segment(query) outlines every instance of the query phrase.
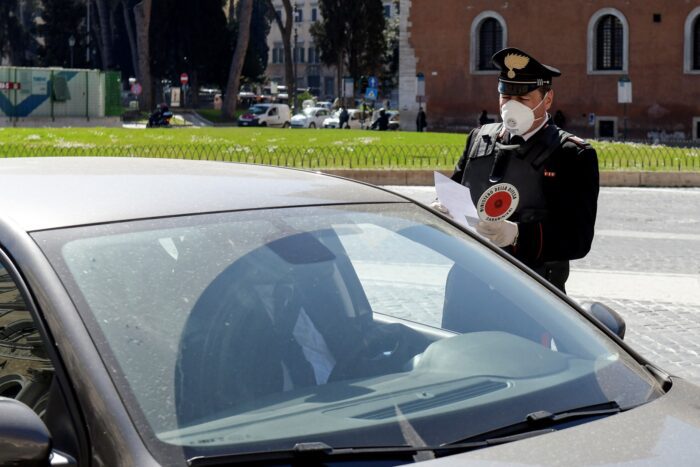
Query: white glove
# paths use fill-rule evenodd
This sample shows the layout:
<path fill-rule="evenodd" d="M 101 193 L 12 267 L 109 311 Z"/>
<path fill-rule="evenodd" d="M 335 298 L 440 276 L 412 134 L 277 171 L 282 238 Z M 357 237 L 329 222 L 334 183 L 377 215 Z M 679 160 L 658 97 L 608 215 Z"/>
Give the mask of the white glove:
<path fill-rule="evenodd" d="M 430 205 L 431 208 L 438 211 L 451 218 L 453 218 L 452 217 L 447 207 L 440 203 L 439 200 L 434 200 Z"/>
<path fill-rule="evenodd" d="M 477 232 L 483 236 L 488 238 L 491 242 L 499 247 L 503 247 L 515 244 L 518 236 L 518 224 L 506 220 L 496 221 L 497 222 L 481 221 L 479 222 L 476 227 Z"/>

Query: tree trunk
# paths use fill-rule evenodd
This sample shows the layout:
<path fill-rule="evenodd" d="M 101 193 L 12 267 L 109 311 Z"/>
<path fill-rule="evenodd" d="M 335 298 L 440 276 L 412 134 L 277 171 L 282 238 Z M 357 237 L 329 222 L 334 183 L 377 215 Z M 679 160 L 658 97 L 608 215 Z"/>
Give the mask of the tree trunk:
<path fill-rule="evenodd" d="M 131 53 L 131 58 L 134 76 L 139 76 L 138 59 L 138 49 L 135 36 L 130 12 L 127 0 L 121 0 L 122 9 Z"/>
<path fill-rule="evenodd" d="M 233 118 L 236 109 L 240 77 L 244 63 L 250 37 L 250 28 L 253 6 L 253 0 L 239 0 L 240 6 L 240 15 L 238 23 L 238 32 L 236 46 L 230 68 L 227 86 L 225 92 L 225 96 L 222 108 L 222 114 L 228 118 Z"/>
<path fill-rule="evenodd" d="M 149 35 L 152 6 L 152 0 L 143 0 L 134 7 L 134 12 L 136 27 L 136 36 L 138 48 L 138 56 L 139 80 L 142 87 L 142 92 L 141 101 L 147 110 L 152 110 L 154 106 L 153 95 L 153 87 L 150 64 L 150 40 Z"/>
<path fill-rule="evenodd" d="M 344 54 L 342 50 L 338 51 L 338 55 L 336 69 L 337 80 L 336 87 L 336 96 L 340 97 L 344 104 L 344 105 L 348 105 L 345 101 L 345 96 L 343 96 L 343 81 L 342 83 L 343 75 L 343 70 Z"/>
<path fill-rule="evenodd" d="M 110 21 L 110 8 L 107 0 L 95 0 L 96 5 L 99 18 L 100 42 L 103 69 L 107 70 L 114 67 L 112 33 Z"/>

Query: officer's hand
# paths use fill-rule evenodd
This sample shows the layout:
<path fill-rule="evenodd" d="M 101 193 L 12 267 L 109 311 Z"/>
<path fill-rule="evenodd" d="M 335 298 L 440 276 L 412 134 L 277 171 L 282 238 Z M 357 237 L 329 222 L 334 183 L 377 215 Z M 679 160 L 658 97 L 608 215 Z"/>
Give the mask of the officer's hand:
<path fill-rule="evenodd" d="M 518 224 L 506 220 L 496 221 L 497 222 L 482 221 L 477 224 L 476 228 L 477 232 L 487 238 L 493 243 L 499 247 L 509 246 L 514 244 L 518 235 Z"/>
<path fill-rule="evenodd" d="M 447 207 L 442 204 L 441 204 L 439 200 L 436 200 L 432 202 L 430 206 L 431 208 L 436 210 L 449 217 L 452 218 L 452 217 Z"/>

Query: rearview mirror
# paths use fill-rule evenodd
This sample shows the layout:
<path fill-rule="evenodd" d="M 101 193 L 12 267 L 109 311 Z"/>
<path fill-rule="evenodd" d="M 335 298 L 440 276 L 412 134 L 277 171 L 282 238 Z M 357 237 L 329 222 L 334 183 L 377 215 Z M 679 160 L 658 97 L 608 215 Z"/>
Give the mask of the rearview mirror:
<path fill-rule="evenodd" d="M 599 321 L 607 328 L 621 339 L 623 339 L 626 331 L 626 324 L 623 318 L 615 311 L 609 307 L 599 302 L 585 302 L 581 304 L 582 308 Z"/>
<path fill-rule="evenodd" d="M 38 415 L 27 406 L 17 400 L 0 397 L 0 465 L 25 466 L 48 466 L 51 453 L 51 439 L 48 429 Z"/>

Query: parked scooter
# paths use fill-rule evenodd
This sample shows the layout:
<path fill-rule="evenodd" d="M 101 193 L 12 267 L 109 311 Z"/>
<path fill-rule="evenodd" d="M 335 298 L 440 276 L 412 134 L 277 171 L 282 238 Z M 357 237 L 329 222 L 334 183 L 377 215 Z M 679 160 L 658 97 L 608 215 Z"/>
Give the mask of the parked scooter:
<path fill-rule="evenodd" d="M 150 115 L 147 124 L 147 128 L 162 127 L 171 127 L 170 121 L 173 117 L 173 113 L 169 109 L 167 104 L 163 103 Z"/>

